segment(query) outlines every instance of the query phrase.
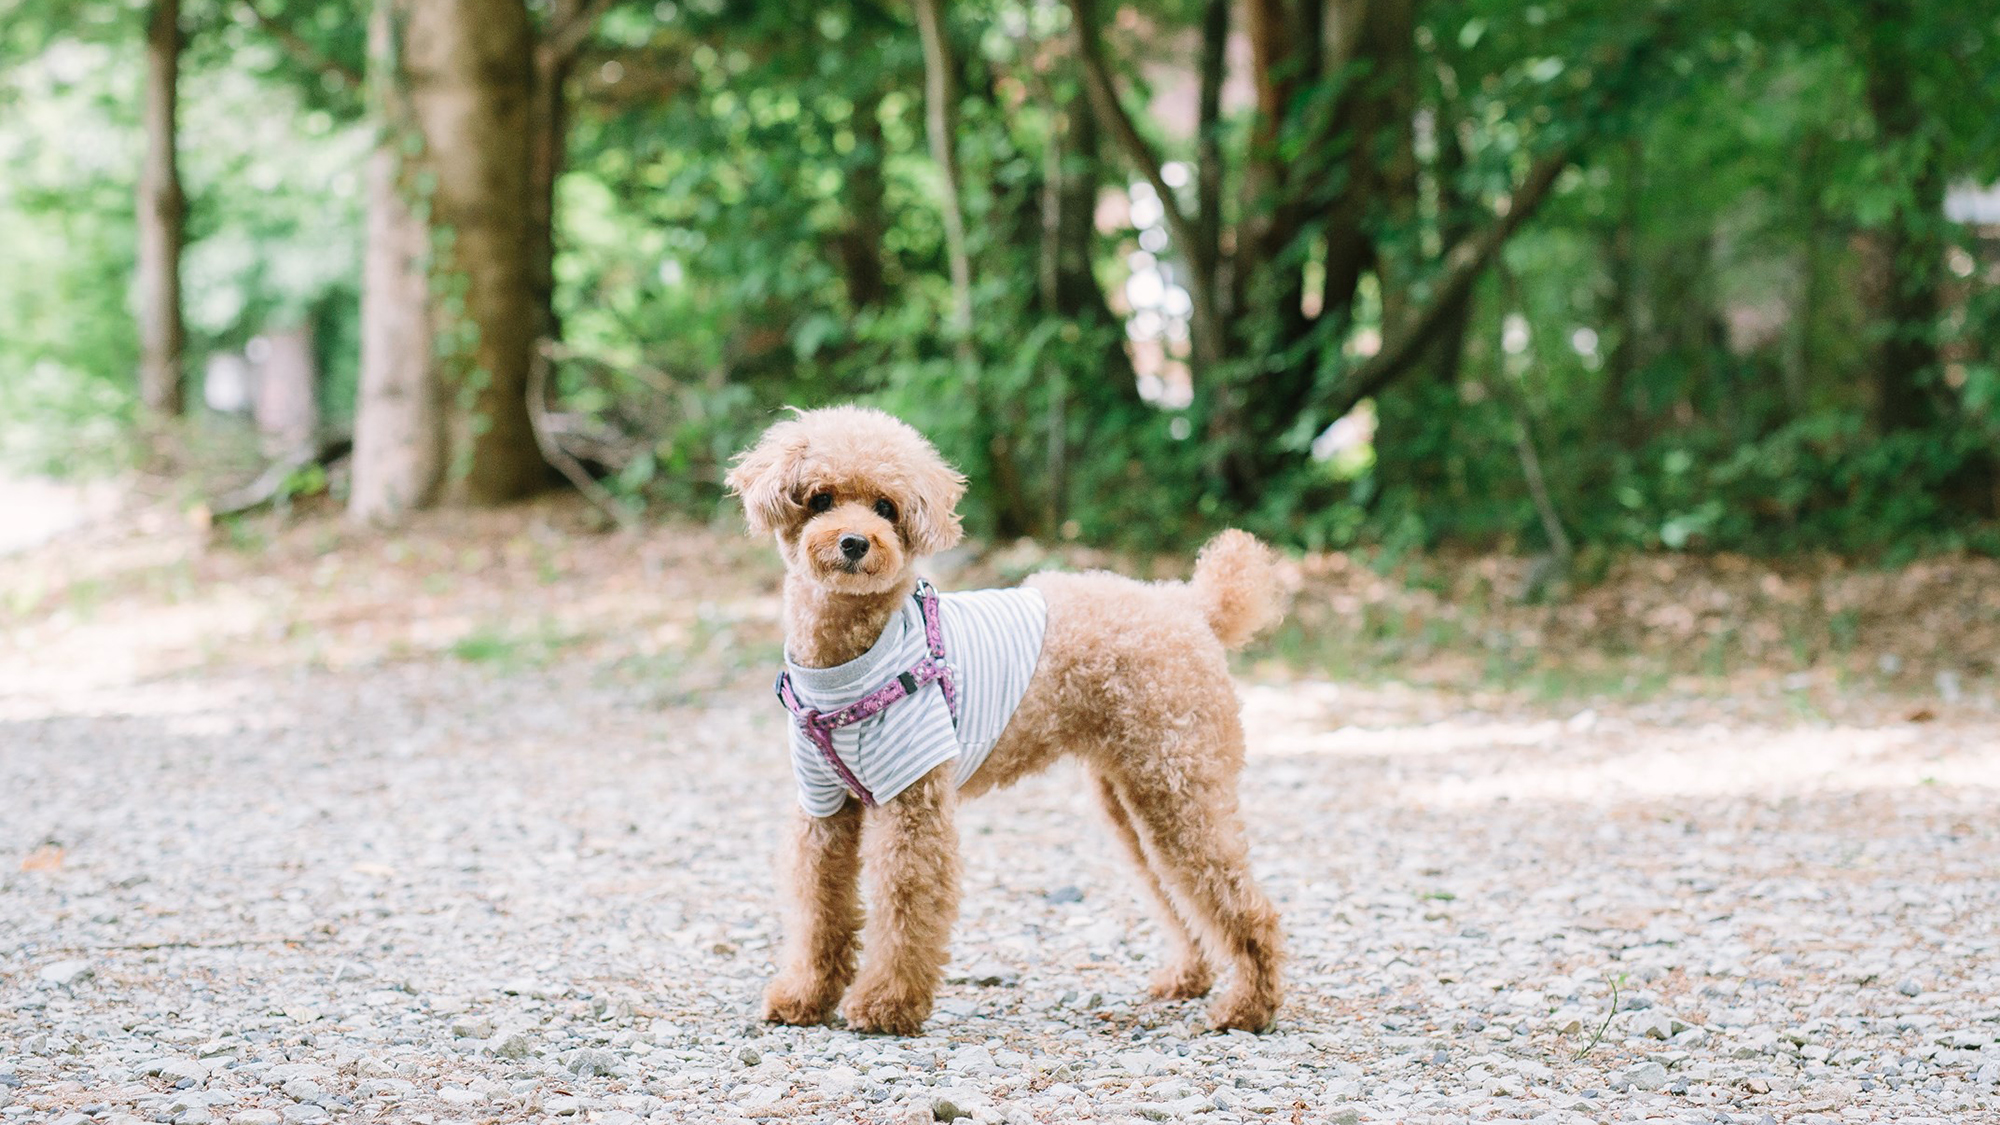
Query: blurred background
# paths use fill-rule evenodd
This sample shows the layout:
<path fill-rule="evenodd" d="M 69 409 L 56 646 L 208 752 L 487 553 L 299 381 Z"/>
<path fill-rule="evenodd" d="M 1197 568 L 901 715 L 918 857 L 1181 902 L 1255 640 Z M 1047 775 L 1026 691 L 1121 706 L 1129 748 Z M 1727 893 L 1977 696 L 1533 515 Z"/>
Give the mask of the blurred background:
<path fill-rule="evenodd" d="M 417 507 L 498 505 L 568 476 L 615 520 L 717 512 L 723 463 L 783 406 L 864 399 L 926 430 L 973 480 L 967 522 L 980 537 L 1185 550 L 1209 528 L 1236 522 L 1296 548 L 1481 548 L 1603 568 L 1625 548 L 1909 557 L 2000 548 L 2000 285 L 2000 17 L 1993 4 L 1448 0 L 1023 0 L 795 5 L 724 0 L 0 0 L 0 468 L 13 480 L 142 472 L 216 515 L 308 500 L 379 524 Z"/>

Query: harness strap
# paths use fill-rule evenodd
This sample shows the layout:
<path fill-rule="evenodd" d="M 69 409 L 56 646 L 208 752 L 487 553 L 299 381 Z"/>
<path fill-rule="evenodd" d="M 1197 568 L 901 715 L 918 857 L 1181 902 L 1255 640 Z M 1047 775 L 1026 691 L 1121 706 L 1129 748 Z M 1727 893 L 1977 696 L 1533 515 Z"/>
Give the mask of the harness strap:
<path fill-rule="evenodd" d="M 928 654 L 909 669 L 857 701 L 832 712 L 822 712 L 804 705 L 793 689 L 788 672 L 780 670 L 774 688 L 779 699 L 794 716 L 800 728 L 845 785 L 866 807 L 876 807 L 878 802 L 839 755 L 833 743 L 833 730 L 874 717 L 895 703 L 913 696 L 932 681 L 938 681 L 954 724 L 957 720 L 955 677 L 945 660 L 938 595 L 928 581 L 919 579 L 915 595 L 920 605 L 925 627 Z"/>

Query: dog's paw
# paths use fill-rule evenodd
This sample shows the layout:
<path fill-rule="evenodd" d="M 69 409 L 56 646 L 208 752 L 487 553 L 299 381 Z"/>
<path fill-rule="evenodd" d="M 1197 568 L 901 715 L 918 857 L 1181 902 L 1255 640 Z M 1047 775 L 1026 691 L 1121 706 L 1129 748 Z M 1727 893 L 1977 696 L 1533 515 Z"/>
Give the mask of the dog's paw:
<path fill-rule="evenodd" d="M 1149 993 L 1153 998 L 1163 1000 L 1182 1000 L 1198 998 L 1208 994 L 1214 984 L 1214 974 L 1207 964 L 1198 957 L 1191 957 L 1162 968 L 1153 975 L 1149 983 Z"/>
<path fill-rule="evenodd" d="M 897 986 L 894 982 L 874 982 L 862 981 L 852 989 L 842 1007 L 842 1013 L 851 1029 L 859 1032 L 907 1036 L 918 1035 L 932 1008 L 932 996 Z"/>
<path fill-rule="evenodd" d="M 767 1021 L 791 1025 L 811 1025 L 826 1022 L 836 998 L 826 986 L 785 975 L 776 979 L 765 990 L 763 1006 L 763 1018 Z"/>
<path fill-rule="evenodd" d="M 1276 999 L 1242 994 L 1233 990 L 1211 1004 L 1208 1014 L 1211 1027 L 1215 1031 L 1242 1030 L 1260 1033 L 1270 1029 L 1275 1022 L 1277 1005 Z"/>

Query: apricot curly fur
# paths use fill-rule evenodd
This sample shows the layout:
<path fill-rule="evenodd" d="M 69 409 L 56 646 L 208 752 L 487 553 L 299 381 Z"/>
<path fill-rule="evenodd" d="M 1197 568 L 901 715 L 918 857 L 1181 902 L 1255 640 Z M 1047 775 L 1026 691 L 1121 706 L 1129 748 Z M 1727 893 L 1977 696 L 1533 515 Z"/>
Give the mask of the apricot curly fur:
<path fill-rule="evenodd" d="M 1245 753 L 1239 710 L 1225 655 L 1279 618 L 1281 594 L 1269 549 L 1244 532 L 1229 530 L 1203 548 L 1191 582 L 1145 583 L 1107 572 L 1038 575 L 1030 580 L 1049 606 L 1042 653 L 1026 693 L 991 755 L 963 788 L 955 788 L 947 764 L 874 810 L 851 803 L 830 818 L 799 814 L 784 872 L 791 909 L 779 973 L 765 994 L 765 1017 L 783 1023 L 820 1023 L 837 1004 L 855 1030 L 915 1035 L 930 1014 L 959 906 L 956 805 L 1074 756 L 1089 771 L 1111 829 L 1133 861 L 1172 948 L 1150 988 L 1161 999 L 1207 995 L 1219 969 L 1232 971 L 1231 983 L 1208 1007 L 1214 1028 L 1267 1029 L 1282 999 L 1283 942 L 1279 915 L 1253 880 L 1236 788 Z M 916 561 L 957 543 L 964 481 L 913 428 L 877 410 L 845 406 L 795 414 L 741 454 L 728 478 L 754 532 L 772 536 L 786 564 L 784 607 L 787 652 L 801 665 L 827 668 L 864 654 L 914 587 Z M 853 534 L 867 537 L 870 548 L 860 561 L 844 559 L 837 544 Z M 858 884 L 865 868 L 873 908 L 863 923 Z"/>

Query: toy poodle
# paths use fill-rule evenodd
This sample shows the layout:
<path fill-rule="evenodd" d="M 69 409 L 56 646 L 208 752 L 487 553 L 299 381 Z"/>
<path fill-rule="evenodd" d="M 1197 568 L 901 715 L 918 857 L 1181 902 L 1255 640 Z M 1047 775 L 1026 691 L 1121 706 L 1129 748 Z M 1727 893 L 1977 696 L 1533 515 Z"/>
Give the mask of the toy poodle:
<path fill-rule="evenodd" d="M 777 690 L 790 714 L 790 748 L 800 805 L 786 863 L 790 910 L 782 962 L 763 999 L 766 1019 L 789 1024 L 819 1024 L 839 1008 L 853 1030 L 915 1035 L 931 1012 L 960 896 L 956 803 L 1012 783 L 1068 755 L 1078 759 L 1155 907 L 1172 949 L 1150 992 L 1161 999 L 1208 995 L 1218 969 L 1234 968 L 1233 983 L 1208 1009 L 1216 1029 L 1267 1029 L 1281 1001 L 1280 916 L 1252 878 L 1236 791 L 1245 745 L 1225 654 L 1277 620 L 1280 599 L 1269 550 L 1247 533 L 1225 530 L 1202 549 L 1191 582 L 1145 583 L 1110 573 L 1038 574 L 1022 589 L 939 594 L 917 576 L 916 562 L 956 544 L 964 479 L 912 427 L 875 409 L 842 406 L 808 411 L 774 425 L 737 459 L 726 483 L 742 500 L 751 532 L 774 537 L 784 562 L 785 665 Z M 865 865 L 870 881 L 865 934 L 859 881 Z"/>

